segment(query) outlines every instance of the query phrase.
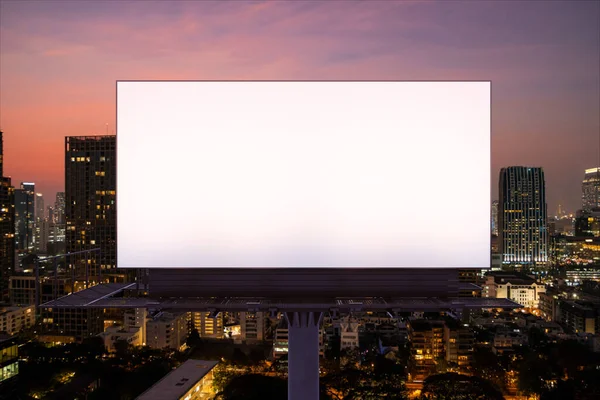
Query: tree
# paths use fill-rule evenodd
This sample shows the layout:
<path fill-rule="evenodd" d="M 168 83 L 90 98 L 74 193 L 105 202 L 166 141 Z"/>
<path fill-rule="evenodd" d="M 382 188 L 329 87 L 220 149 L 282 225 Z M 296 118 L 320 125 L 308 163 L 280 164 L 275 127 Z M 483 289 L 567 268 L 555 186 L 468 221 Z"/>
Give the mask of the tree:
<path fill-rule="evenodd" d="M 347 369 L 328 374 L 320 380 L 323 387 L 323 391 L 329 395 L 332 399 L 343 400 L 360 400 L 391 399 L 400 400 L 406 398 L 405 393 L 404 378 L 400 375 L 385 373 L 378 374 L 364 369 L 359 369 L 347 368 Z"/>
<path fill-rule="evenodd" d="M 213 381 L 212 385 L 215 392 L 220 393 L 226 388 L 230 381 L 236 377 L 240 376 L 243 372 L 239 371 L 233 364 L 226 362 L 222 362 L 217 364 L 213 370 Z"/>
<path fill-rule="evenodd" d="M 539 328 L 534 326 L 529 329 L 528 333 L 528 337 L 529 347 L 533 349 L 537 349 L 541 347 L 547 343 L 548 338 L 546 334 Z"/>
<path fill-rule="evenodd" d="M 123 360 L 126 358 L 129 353 L 129 349 L 130 345 L 127 341 L 122 339 L 119 339 L 114 342 L 115 355 L 117 359 Z"/>
<path fill-rule="evenodd" d="M 547 391 L 547 386 L 546 382 L 552 378 L 552 367 L 546 359 L 542 358 L 541 353 L 534 352 L 530 352 L 519 365 L 517 372 L 518 376 L 518 387 L 524 394 L 528 395 L 535 394 L 540 395 Z"/>
<path fill-rule="evenodd" d="M 242 365 L 244 366 L 249 364 L 249 359 L 247 355 L 238 347 L 236 347 L 233 351 L 233 353 L 231 357 L 232 362 L 236 365 Z"/>
<path fill-rule="evenodd" d="M 497 355 L 492 352 L 490 348 L 476 348 L 473 354 L 473 361 L 472 366 L 474 375 L 492 382 L 499 390 L 505 390 L 506 386 L 506 370 L 503 368 Z"/>
<path fill-rule="evenodd" d="M 190 347 L 194 347 L 198 345 L 201 341 L 201 338 L 197 329 L 194 328 L 190 333 L 186 341 L 187 346 Z"/>
<path fill-rule="evenodd" d="M 430 376 L 426 379 L 423 386 L 422 393 L 425 398 L 431 400 L 505 400 L 502 394 L 490 381 L 474 376 L 469 376 L 453 373 L 447 373 Z"/>
<path fill-rule="evenodd" d="M 287 381 L 281 378 L 271 377 L 255 374 L 233 377 L 222 392 L 217 395 L 217 398 L 223 400 L 261 400 L 265 399 L 280 400 L 286 400 L 288 392 L 287 389 Z"/>

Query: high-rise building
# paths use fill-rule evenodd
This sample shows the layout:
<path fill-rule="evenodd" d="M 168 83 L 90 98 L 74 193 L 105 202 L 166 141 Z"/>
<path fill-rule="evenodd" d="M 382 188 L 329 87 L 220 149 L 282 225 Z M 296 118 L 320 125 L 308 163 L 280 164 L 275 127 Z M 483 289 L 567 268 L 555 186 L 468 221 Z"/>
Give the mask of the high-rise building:
<path fill-rule="evenodd" d="M 55 216 L 56 220 L 55 222 L 59 224 L 65 224 L 65 214 L 66 210 L 65 197 L 65 192 L 57 192 L 56 197 L 54 209 Z"/>
<path fill-rule="evenodd" d="M 577 237 L 600 237 L 600 209 L 597 208 L 592 211 L 579 210 L 576 214 L 575 223 L 574 221 L 575 235 Z"/>
<path fill-rule="evenodd" d="M 51 223 L 55 223 L 57 222 L 55 218 L 55 208 L 52 206 L 48 206 L 47 209 L 47 217 L 49 222 Z"/>
<path fill-rule="evenodd" d="M 35 184 L 33 183 L 22 182 L 19 189 L 15 189 L 15 222 L 16 244 L 17 250 L 27 252 L 33 250 L 34 242 L 35 205 Z"/>
<path fill-rule="evenodd" d="M 47 247 L 49 240 L 50 231 L 51 225 L 48 220 L 44 219 L 36 220 L 34 235 L 34 249 L 36 253 L 41 253 L 45 254 L 47 251 Z"/>
<path fill-rule="evenodd" d="M 44 199 L 42 193 L 36 193 L 35 196 L 34 204 L 35 208 L 35 213 L 34 217 L 36 222 L 40 221 L 45 219 Z"/>
<path fill-rule="evenodd" d="M 66 252 L 73 252 L 99 248 L 99 252 L 84 253 L 70 258 L 69 267 L 77 278 L 88 277 L 90 281 L 98 281 L 101 274 L 104 280 L 118 281 L 123 275 L 117 275 L 116 267 L 116 136 L 86 136 L 65 138 L 65 156 Z M 59 198 L 57 194 L 57 208 L 60 209 Z"/>
<path fill-rule="evenodd" d="M 498 235 L 498 204 L 500 203 L 496 200 L 492 202 L 491 211 L 491 218 L 492 216 L 491 225 L 491 231 L 492 235 Z"/>
<path fill-rule="evenodd" d="M 499 252 L 502 256 L 502 264 L 521 265 L 545 265 L 548 261 L 547 207 L 545 197 L 545 184 L 543 168 L 534 168 L 519 166 L 501 168 L 500 174 L 498 219 L 499 235 Z"/>
<path fill-rule="evenodd" d="M 582 209 L 585 211 L 590 211 L 595 208 L 600 208 L 600 167 L 585 170 L 584 178 L 582 184 Z"/>
<path fill-rule="evenodd" d="M 3 135 L 0 130 L 0 301 L 8 296 L 9 278 L 13 271 L 15 262 L 15 221 L 14 198 L 14 189 L 11 185 L 11 178 L 4 177 L 3 166 Z"/>

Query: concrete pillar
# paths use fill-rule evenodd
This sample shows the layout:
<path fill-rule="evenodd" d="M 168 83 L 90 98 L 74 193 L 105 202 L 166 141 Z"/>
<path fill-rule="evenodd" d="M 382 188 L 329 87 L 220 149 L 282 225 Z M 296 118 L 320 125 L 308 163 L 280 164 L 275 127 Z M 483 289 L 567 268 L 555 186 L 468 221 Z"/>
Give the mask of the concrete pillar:
<path fill-rule="evenodd" d="M 323 312 L 286 312 L 285 316 L 288 323 L 288 400 L 319 400 L 319 329 L 323 316 Z"/>

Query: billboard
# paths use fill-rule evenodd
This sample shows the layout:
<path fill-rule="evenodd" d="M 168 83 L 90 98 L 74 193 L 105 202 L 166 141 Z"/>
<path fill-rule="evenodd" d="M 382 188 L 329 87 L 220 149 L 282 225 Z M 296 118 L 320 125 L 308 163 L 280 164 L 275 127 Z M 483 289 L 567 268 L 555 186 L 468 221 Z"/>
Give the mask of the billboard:
<path fill-rule="evenodd" d="M 136 268 L 486 268 L 490 266 L 490 133 L 491 82 L 266 81 L 118 81 L 117 92 L 117 267 Z"/>

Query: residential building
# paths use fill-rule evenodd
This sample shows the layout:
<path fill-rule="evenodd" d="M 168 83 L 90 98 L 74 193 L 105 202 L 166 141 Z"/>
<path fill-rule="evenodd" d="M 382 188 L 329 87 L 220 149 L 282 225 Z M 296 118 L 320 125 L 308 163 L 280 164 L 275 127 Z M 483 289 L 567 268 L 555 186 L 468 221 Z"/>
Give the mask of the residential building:
<path fill-rule="evenodd" d="M 116 270 L 116 136 L 82 136 L 82 137 L 65 137 L 65 180 L 66 252 L 72 252 L 100 248 L 99 252 L 81 254 L 70 258 L 69 268 L 74 270 L 74 275 L 80 279 L 87 277 L 92 280 L 100 281 L 100 273 L 104 281 L 120 282 L 125 280 L 126 272 Z M 135 273 L 129 270 L 129 275 Z"/>
<path fill-rule="evenodd" d="M 146 335 L 147 345 L 156 349 L 178 349 L 185 344 L 188 334 L 187 313 L 177 313 L 161 312 L 146 322 Z"/>
<path fill-rule="evenodd" d="M 35 322 L 35 307 L 32 305 L 29 306 L 21 307 L 0 307 L 0 332 L 9 335 L 16 335 L 22 330 L 33 326 Z"/>
<path fill-rule="evenodd" d="M 420 319 L 410 320 L 407 324 L 409 339 L 411 343 L 411 354 L 413 362 L 412 370 L 410 373 L 410 379 L 414 381 L 423 381 L 431 372 L 436 364 L 436 359 L 446 356 L 444 345 L 444 323 L 441 321 L 436 321 Z"/>
<path fill-rule="evenodd" d="M 240 312 L 240 324 L 241 340 L 249 343 L 256 342 L 260 342 L 265 340 L 270 323 L 270 321 L 263 312 Z"/>
<path fill-rule="evenodd" d="M 136 308 L 134 309 L 125 311 L 123 317 L 124 322 L 123 324 L 124 328 L 131 330 L 139 329 L 140 335 L 141 344 L 145 345 L 147 341 L 147 326 L 148 312 L 146 308 Z"/>
<path fill-rule="evenodd" d="M 35 201 L 35 184 L 28 182 L 22 182 L 19 189 L 14 189 L 15 213 L 15 245 L 18 251 L 26 253 L 34 250 Z"/>
<path fill-rule="evenodd" d="M 502 329 L 498 329 L 495 334 L 492 345 L 492 349 L 495 354 L 501 354 L 507 352 L 512 352 L 514 348 L 522 346 L 527 345 L 528 341 L 528 336 L 523 332 L 514 330 Z"/>
<path fill-rule="evenodd" d="M 456 319 L 448 317 L 444 322 L 444 331 L 445 357 L 446 361 L 457 364 L 461 369 L 470 366 L 473 358 L 474 341 L 474 332 L 472 328 L 466 326 Z"/>
<path fill-rule="evenodd" d="M 190 321 L 189 325 L 198 331 L 200 337 L 207 338 L 213 338 L 220 339 L 224 337 L 224 314 L 220 312 L 220 313 L 214 315 L 209 311 L 201 312 L 194 311 L 192 312 L 188 312 L 188 318 Z"/>
<path fill-rule="evenodd" d="M 565 327 L 566 330 L 572 333 L 579 333 L 600 334 L 600 303 L 588 301 L 576 300 L 560 300 L 559 307 L 559 316 L 561 324 Z"/>
<path fill-rule="evenodd" d="M 558 321 L 558 313 L 559 297 L 557 291 L 550 291 L 546 292 L 539 293 L 539 303 L 538 307 L 541 311 L 542 317 L 548 321 Z"/>
<path fill-rule="evenodd" d="M 14 189 L 11 184 L 11 178 L 4 177 L 3 162 L 3 134 L 0 130 L 0 301 L 6 300 L 8 296 L 9 276 L 13 274 L 15 266 L 15 224 Z"/>
<path fill-rule="evenodd" d="M 547 209 L 545 191 L 544 173 L 542 168 L 535 168 L 516 166 L 501 169 L 500 175 L 498 220 L 499 234 L 499 252 L 502 256 L 503 264 L 514 265 L 523 265 L 544 266 L 548 261 L 548 252 Z"/>

